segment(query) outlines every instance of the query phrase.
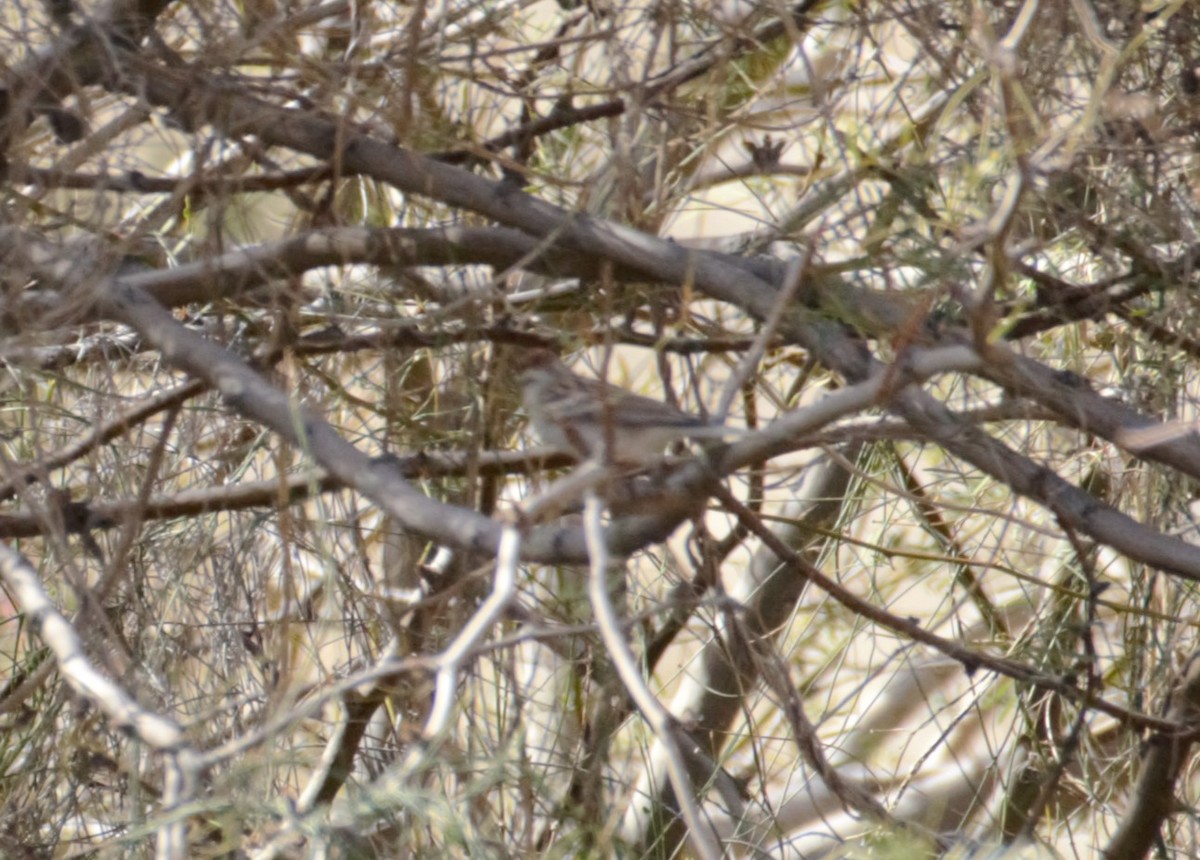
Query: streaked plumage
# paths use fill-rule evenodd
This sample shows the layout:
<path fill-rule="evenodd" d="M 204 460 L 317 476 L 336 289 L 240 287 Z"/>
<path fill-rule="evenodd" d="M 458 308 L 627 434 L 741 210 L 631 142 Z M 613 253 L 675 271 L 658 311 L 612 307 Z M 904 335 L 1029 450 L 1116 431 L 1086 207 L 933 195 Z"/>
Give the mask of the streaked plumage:
<path fill-rule="evenodd" d="M 605 460 L 620 463 L 641 463 L 656 457 L 673 440 L 684 438 L 719 438 L 737 433 L 729 428 L 708 423 L 697 416 L 683 412 L 660 401 L 638 395 L 607 383 L 578 376 L 568 368 L 550 350 L 534 349 L 522 355 L 518 362 L 518 375 L 524 406 L 537 433 L 545 443 L 581 459 Z"/>

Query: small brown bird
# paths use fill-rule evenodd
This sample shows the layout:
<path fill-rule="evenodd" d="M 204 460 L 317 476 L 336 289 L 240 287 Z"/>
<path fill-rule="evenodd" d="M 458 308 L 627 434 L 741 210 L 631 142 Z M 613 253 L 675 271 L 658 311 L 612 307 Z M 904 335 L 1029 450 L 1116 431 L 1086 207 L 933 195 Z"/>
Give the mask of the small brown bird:
<path fill-rule="evenodd" d="M 533 349 L 522 355 L 518 362 L 518 376 L 524 406 L 537 433 L 545 443 L 581 459 L 628 464 L 643 463 L 657 457 L 670 442 L 679 439 L 721 438 L 738 434 L 737 430 L 709 422 L 656 400 L 638 395 L 607 383 L 578 376 L 563 364 L 555 354 L 545 349 Z"/>

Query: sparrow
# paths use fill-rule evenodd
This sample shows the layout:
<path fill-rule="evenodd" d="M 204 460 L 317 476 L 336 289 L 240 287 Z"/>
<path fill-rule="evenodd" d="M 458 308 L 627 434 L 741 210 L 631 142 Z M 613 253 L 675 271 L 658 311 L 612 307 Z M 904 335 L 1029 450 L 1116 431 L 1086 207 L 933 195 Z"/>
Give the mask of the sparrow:
<path fill-rule="evenodd" d="M 667 444 L 678 439 L 722 438 L 739 432 L 725 426 L 708 422 L 698 416 L 679 410 L 660 401 L 638 395 L 602 381 L 585 378 L 574 373 L 550 350 L 533 348 L 517 359 L 518 379 L 525 409 L 538 436 L 547 444 L 578 459 L 623 464 L 644 463 L 660 455 Z"/>

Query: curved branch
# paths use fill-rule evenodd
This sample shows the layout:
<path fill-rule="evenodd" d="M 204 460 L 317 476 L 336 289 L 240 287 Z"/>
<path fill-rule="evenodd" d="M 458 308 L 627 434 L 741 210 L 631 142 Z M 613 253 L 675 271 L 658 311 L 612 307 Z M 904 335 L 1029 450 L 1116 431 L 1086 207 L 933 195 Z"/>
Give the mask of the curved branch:
<path fill-rule="evenodd" d="M 1135 860 L 1146 857 L 1158 839 L 1163 822 L 1177 807 L 1175 788 L 1185 767 L 1190 761 L 1190 751 L 1196 737 L 1194 730 L 1200 720 L 1200 655 L 1193 654 L 1185 666 L 1182 675 L 1171 695 L 1165 713 L 1166 719 L 1192 730 L 1191 734 L 1159 731 L 1147 741 L 1137 782 L 1133 790 L 1132 802 L 1123 815 L 1120 826 L 1103 853 L 1104 860 Z"/>

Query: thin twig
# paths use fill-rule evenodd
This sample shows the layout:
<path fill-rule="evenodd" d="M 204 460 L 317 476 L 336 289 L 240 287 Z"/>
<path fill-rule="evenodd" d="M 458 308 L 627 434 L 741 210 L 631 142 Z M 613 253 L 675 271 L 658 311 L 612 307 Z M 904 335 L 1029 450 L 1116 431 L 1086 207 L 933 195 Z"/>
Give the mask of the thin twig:
<path fill-rule="evenodd" d="M 590 490 L 585 497 L 585 531 L 590 558 L 588 593 L 600 633 L 618 675 L 661 745 L 666 759 L 666 769 L 696 853 L 705 860 L 716 860 L 723 856 L 710 827 L 703 819 L 677 738 L 678 728 L 674 719 L 653 694 L 642 677 L 637 662 L 624 637 L 620 622 L 608 597 L 607 582 L 610 566 L 602 521 L 603 507 L 599 497 Z"/>

